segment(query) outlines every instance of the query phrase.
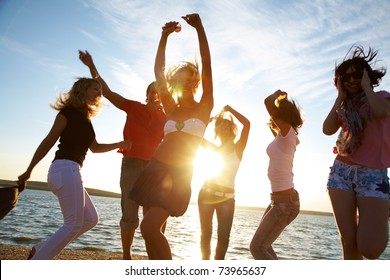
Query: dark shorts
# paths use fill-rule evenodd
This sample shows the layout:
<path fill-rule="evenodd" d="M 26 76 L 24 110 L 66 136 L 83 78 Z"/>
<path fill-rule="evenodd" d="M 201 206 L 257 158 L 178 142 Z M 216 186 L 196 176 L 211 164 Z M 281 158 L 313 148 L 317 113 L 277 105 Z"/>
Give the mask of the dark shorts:
<path fill-rule="evenodd" d="M 134 185 L 133 189 L 130 194 L 130 198 L 137 202 L 140 205 L 147 207 L 159 207 L 163 208 L 169 212 L 171 216 L 182 216 L 186 211 L 188 207 L 191 195 L 191 184 L 193 171 L 193 167 L 183 168 L 174 167 L 161 162 L 155 159 L 152 159 L 138 178 Z"/>

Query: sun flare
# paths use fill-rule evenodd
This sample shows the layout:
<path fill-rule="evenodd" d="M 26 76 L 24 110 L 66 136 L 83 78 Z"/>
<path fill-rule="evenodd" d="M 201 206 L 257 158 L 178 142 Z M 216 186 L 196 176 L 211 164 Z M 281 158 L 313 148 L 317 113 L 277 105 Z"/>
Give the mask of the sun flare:
<path fill-rule="evenodd" d="M 217 174 L 221 169 L 223 164 L 222 160 L 219 155 L 219 154 L 211 150 L 200 147 L 197 152 L 194 162 L 195 168 L 193 179 L 194 184 L 199 185 L 203 184 L 206 180 Z"/>

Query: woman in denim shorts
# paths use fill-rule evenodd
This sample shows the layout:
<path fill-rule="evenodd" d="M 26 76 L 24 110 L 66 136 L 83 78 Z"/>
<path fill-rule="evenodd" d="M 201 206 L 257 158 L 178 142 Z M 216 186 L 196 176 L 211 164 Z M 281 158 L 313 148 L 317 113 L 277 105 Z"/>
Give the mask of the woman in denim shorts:
<path fill-rule="evenodd" d="M 323 132 L 327 135 L 333 135 L 341 128 L 334 150 L 337 155 L 333 165 L 330 169 L 328 184 L 328 190 L 340 236 L 344 259 L 378 259 L 386 247 L 388 240 L 388 229 L 389 203 L 390 197 L 387 170 L 390 166 L 390 94 L 385 91 L 374 92 L 373 88 L 377 86 L 386 72 L 384 68 L 376 70 L 372 69 L 371 64 L 375 63 L 377 52 L 370 48 L 366 54 L 362 46 L 357 46 L 350 49 L 350 56 L 336 67 L 334 82 L 338 92 L 335 102 L 323 124 Z"/>

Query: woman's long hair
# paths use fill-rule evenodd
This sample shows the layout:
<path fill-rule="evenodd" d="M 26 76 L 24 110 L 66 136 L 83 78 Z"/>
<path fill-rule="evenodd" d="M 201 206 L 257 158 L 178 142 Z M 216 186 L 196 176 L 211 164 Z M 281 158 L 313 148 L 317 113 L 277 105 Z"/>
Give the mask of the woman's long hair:
<path fill-rule="evenodd" d="M 101 85 L 97 80 L 90 78 L 79 78 L 73 85 L 69 92 L 63 93 L 58 96 L 56 101 L 54 104 L 50 104 L 51 107 L 57 110 L 64 109 L 66 107 L 71 106 L 76 108 L 85 113 L 89 119 L 94 116 L 100 111 L 101 107 L 100 98 L 98 98 L 94 104 L 89 103 L 86 95 L 88 89 L 92 86 L 97 84 L 101 90 Z"/>
<path fill-rule="evenodd" d="M 225 111 L 223 111 L 211 119 L 215 121 L 215 129 L 214 127 L 215 134 L 215 138 L 219 138 L 220 137 L 221 127 L 224 124 L 228 124 L 229 129 L 232 136 L 233 140 L 236 138 L 238 131 L 238 127 L 235 123 L 231 114 L 227 117 Z"/>
<path fill-rule="evenodd" d="M 353 45 L 349 50 L 342 63 L 335 67 L 335 79 L 341 78 L 342 79 L 348 69 L 352 66 L 355 70 L 359 72 L 363 72 L 363 68 L 367 70 L 370 81 L 371 86 L 374 87 L 378 86 L 382 78 L 386 73 L 386 68 L 382 67 L 378 69 L 373 69 L 373 68 L 377 62 L 375 59 L 378 51 L 373 49 L 370 46 L 366 55 L 363 46 L 357 46 Z"/>
<path fill-rule="evenodd" d="M 194 63 L 190 62 L 184 62 L 172 67 L 169 69 L 166 75 L 167 87 L 170 93 L 174 96 L 180 99 L 182 92 L 188 92 L 194 95 L 196 92 L 200 83 L 201 79 L 199 70 L 199 66 L 197 62 Z M 186 75 L 186 79 L 183 79 L 183 75 Z"/>
<path fill-rule="evenodd" d="M 294 100 L 282 99 L 283 100 L 279 101 L 279 106 L 277 111 L 273 116 L 273 118 L 277 118 L 282 120 L 291 125 L 294 129 L 297 134 L 298 134 L 300 128 L 302 127 L 303 123 L 303 119 L 301 113 L 301 111 L 299 107 Z M 270 123 L 271 128 L 273 128 L 274 124 Z"/>

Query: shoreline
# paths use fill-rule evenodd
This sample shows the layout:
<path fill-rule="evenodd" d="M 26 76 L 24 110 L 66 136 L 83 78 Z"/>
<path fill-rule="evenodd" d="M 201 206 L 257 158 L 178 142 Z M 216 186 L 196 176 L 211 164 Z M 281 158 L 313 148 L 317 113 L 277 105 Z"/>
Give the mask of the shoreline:
<path fill-rule="evenodd" d="M 122 253 L 117 252 L 97 251 L 75 250 L 65 249 L 53 260 L 122 260 Z M 0 245 L 0 260 L 26 260 L 29 254 L 30 248 L 25 246 L 17 245 Z M 147 256 L 142 256 L 133 254 L 133 260 L 148 260 Z"/>

